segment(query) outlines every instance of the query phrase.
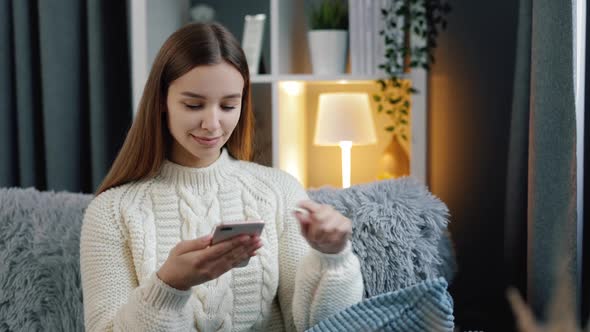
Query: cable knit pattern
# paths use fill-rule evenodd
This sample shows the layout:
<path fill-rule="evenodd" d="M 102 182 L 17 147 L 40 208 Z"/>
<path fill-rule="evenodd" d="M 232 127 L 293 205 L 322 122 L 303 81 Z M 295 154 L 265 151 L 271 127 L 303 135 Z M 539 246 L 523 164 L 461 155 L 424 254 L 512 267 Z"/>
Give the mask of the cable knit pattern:
<path fill-rule="evenodd" d="M 305 191 L 293 177 L 279 170 L 232 159 L 224 149 L 219 159 L 206 168 L 189 168 L 166 161 L 156 177 L 112 188 L 95 198 L 86 210 L 81 236 L 81 269 L 86 330 L 91 331 L 279 331 L 302 331 L 337 311 L 362 300 L 362 280 L 359 261 L 348 247 L 337 255 L 326 255 L 311 249 L 301 235 L 298 223 L 290 211 L 301 199 L 308 199 Z M 158 279 L 156 273 L 168 257 L 170 251 L 178 242 L 209 234 L 216 225 L 222 222 L 243 220 L 250 221 L 262 220 L 266 224 L 261 237 L 263 246 L 244 268 L 235 268 L 216 279 L 184 291 L 176 290 Z"/>

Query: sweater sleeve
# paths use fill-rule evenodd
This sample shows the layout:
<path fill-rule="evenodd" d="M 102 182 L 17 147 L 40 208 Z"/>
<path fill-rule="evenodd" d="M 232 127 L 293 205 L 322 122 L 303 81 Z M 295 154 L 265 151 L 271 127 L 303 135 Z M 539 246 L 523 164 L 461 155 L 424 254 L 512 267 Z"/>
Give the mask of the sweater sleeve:
<path fill-rule="evenodd" d="M 119 198 L 116 189 L 111 189 L 95 198 L 88 207 L 85 213 L 81 232 L 80 253 L 80 262 L 84 309 L 84 319 L 86 331 L 176 331 L 187 330 L 194 319 L 186 303 L 190 296 L 190 291 L 180 291 L 166 285 L 154 274 L 143 285 L 138 285 L 130 249 L 123 230 L 120 214 L 114 206 Z"/>
<path fill-rule="evenodd" d="M 337 254 L 324 254 L 310 247 L 301 234 L 299 223 L 290 210 L 296 206 L 299 201 L 308 199 L 306 192 L 295 178 L 288 176 L 286 185 L 287 191 L 282 215 L 283 227 L 279 240 L 280 279 L 279 288 L 279 300 L 287 331 L 304 331 L 322 320 L 343 309 L 361 301 L 363 292 L 363 281 L 358 259 L 352 252 L 350 242 L 343 251 Z"/>

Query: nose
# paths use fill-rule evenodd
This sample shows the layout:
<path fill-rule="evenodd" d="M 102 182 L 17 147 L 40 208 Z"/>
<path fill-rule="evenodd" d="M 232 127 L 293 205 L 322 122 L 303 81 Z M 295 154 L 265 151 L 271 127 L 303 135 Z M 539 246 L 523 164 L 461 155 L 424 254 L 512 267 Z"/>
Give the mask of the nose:
<path fill-rule="evenodd" d="M 221 112 L 216 108 L 218 107 L 213 107 L 209 108 L 204 112 L 202 120 L 201 127 L 206 130 L 213 133 L 217 132 L 220 127 L 221 127 L 219 113 Z"/>

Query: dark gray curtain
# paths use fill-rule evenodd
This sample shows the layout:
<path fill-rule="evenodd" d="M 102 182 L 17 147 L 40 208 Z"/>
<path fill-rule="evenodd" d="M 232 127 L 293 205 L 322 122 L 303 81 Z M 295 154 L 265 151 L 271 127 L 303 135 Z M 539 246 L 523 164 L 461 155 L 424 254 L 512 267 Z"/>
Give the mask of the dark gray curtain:
<path fill-rule="evenodd" d="M 41 190 L 66 190 L 76 192 L 93 192 L 103 179 L 122 143 L 125 133 L 131 122 L 131 94 L 126 1 L 112 0 L 62 0 L 56 1 L 0 0 L 0 186 L 36 187 Z"/>
<path fill-rule="evenodd" d="M 505 257 L 507 261 L 508 284 L 515 285 L 525 294 L 537 317 L 543 318 L 558 280 L 565 275 L 556 273 L 561 263 L 567 263 L 566 274 L 575 279 L 577 269 L 576 230 L 576 126 L 573 76 L 572 1 L 534 0 L 520 0 L 518 35 L 507 181 L 505 232 Z"/>
<path fill-rule="evenodd" d="M 583 211 L 587 211 L 583 215 L 583 229 L 582 266 L 581 303 L 581 319 L 590 317 L 590 226 L 590 52 L 586 49 L 585 56 L 585 110 L 584 123 L 584 166 Z M 586 48 L 590 47 L 590 24 L 586 23 Z M 590 9 L 587 5 L 586 10 L 587 23 L 589 21 L 590 15 Z"/>

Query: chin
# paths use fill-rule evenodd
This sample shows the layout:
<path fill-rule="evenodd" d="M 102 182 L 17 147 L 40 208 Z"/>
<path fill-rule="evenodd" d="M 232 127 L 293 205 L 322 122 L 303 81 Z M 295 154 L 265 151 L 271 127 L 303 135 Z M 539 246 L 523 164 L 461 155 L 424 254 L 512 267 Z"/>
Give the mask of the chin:
<path fill-rule="evenodd" d="M 206 148 L 198 147 L 198 148 L 190 150 L 189 150 L 193 156 L 199 159 L 201 159 L 204 157 L 209 157 L 218 154 L 220 150 L 221 149 L 216 147 Z"/>

